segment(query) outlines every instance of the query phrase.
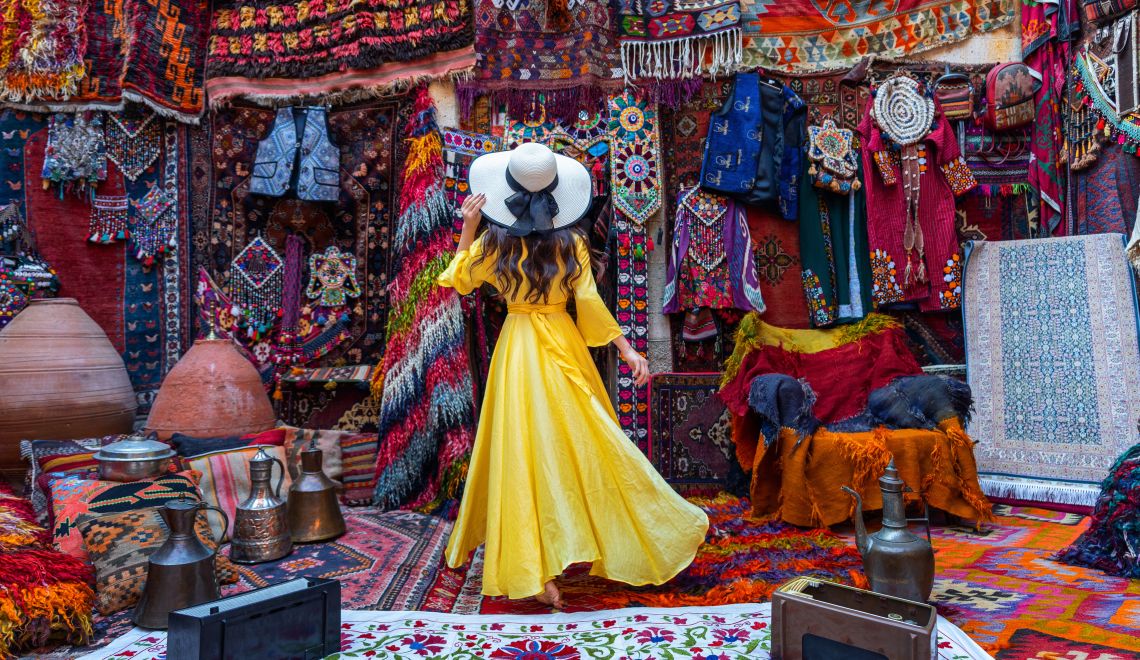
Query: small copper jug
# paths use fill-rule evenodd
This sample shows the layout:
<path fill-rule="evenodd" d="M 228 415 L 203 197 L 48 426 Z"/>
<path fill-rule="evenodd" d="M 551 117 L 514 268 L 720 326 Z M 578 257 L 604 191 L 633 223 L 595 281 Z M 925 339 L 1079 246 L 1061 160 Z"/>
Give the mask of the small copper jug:
<path fill-rule="evenodd" d="M 883 500 L 882 528 L 874 534 L 868 534 L 864 526 L 861 496 L 846 485 L 840 488 L 856 499 L 857 512 L 854 518 L 857 538 L 857 547 L 862 556 L 864 569 L 874 592 L 922 603 L 927 601 L 932 590 L 935 567 L 934 553 L 930 543 L 909 531 L 905 511 L 903 492 L 906 485 L 899 477 L 893 458 L 879 481 Z"/>
<path fill-rule="evenodd" d="M 323 473 L 323 451 L 318 448 L 314 439 L 301 453 L 301 473 L 291 486 L 288 498 L 288 516 L 293 542 L 311 542 L 328 540 L 339 536 L 345 532 L 345 523 L 336 493 L 336 484 Z"/>
<path fill-rule="evenodd" d="M 154 629 L 166 629 L 169 612 L 218 599 L 220 595 L 215 570 L 216 551 L 207 547 L 195 534 L 195 521 L 199 510 L 208 509 L 220 512 L 228 528 L 228 518 L 223 510 L 192 500 L 180 499 L 167 502 L 159 511 L 170 529 L 170 534 L 162 546 L 149 557 L 147 578 L 144 591 L 134 611 L 133 622 L 140 627 Z"/>
<path fill-rule="evenodd" d="M 283 463 L 266 452 L 263 446 L 249 461 L 251 482 L 251 491 L 249 497 L 236 507 L 233 536 L 231 540 L 230 559 L 240 563 L 256 563 L 276 560 L 289 554 L 293 548 L 286 511 L 286 502 L 280 498 L 285 468 Z M 281 467 L 282 472 L 274 488 L 269 487 L 274 463 Z"/>

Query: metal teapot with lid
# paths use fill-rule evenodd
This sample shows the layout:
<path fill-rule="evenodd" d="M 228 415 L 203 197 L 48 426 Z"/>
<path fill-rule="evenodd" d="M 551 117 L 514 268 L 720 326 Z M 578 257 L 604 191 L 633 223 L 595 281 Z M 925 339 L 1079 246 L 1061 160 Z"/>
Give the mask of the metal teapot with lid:
<path fill-rule="evenodd" d="M 218 599 L 220 595 L 215 570 L 216 551 L 205 545 L 195 534 L 195 520 L 200 510 L 209 509 L 221 514 L 224 521 L 223 529 L 228 528 L 228 517 L 222 509 L 184 498 L 168 502 L 158 510 L 170 530 L 168 538 L 149 558 L 146 584 L 134 612 L 133 622 L 140 627 L 154 629 L 166 629 L 169 612 Z"/>
<path fill-rule="evenodd" d="M 861 496 L 846 485 L 840 488 L 855 498 L 857 511 L 854 520 L 857 537 L 857 546 L 862 556 L 865 572 L 870 582 L 872 591 L 917 602 L 927 602 L 932 590 L 935 567 L 933 549 L 928 541 L 914 534 L 908 529 L 903 496 L 905 484 L 899 477 L 893 458 L 879 481 L 883 500 L 882 528 L 874 534 L 868 535 L 864 525 Z"/>
<path fill-rule="evenodd" d="M 292 540 L 288 523 L 286 502 L 280 497 L 285 474 L 285 466 L 280 460 L 272 456 L 262 446 L 249 461 L 251 488 L 249 497 L 236 507 L 230 553 L 231 560 L 240 563 L 256 563 L 276 560 L 289 554 L 292 549 Z M 269 487 L 274 463 L 281 467 L 281 474 L 274 488 Z"/>

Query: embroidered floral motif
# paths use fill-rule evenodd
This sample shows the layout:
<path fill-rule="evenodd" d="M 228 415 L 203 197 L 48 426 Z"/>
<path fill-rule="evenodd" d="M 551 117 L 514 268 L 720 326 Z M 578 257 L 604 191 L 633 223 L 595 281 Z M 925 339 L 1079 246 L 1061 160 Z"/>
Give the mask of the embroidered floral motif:
<path fill-rule="evenodd" d="M 802 274 L 802 281 L 809 312 L 809 318 L 814 326 L 819 327 L 828 325 L 834 322 L 836 318 L 836 309 L 828 304 L 826 297 L 823 291 L 819 277 L 809 269 L 805 269 Z"/>
<path fill-rule="evenodd" d="M 783 249 L 782 241 L 775 235 L 768 235 L 761 239 L 759 248 L 756 252 L 757 271 L 769 285 L 776 286 L 781 282 L 785 271 L 797 262 L 797 258 Z"/>
<path fill-rule="evenodd" d="M 873 157 L 883 182 L 887 185 L 895 185 L 898 181 L 898 171 L 901 166 L 901 162 L 897 153 L 889 150 L 873 151 Z"/>
<path fill-rule="evenodd" d="M 962 266 L 959 254 L 955 253 L 946 263 L 943 269 L 943 280 L 946 286 L 940 294 L 940 302 L 943 309 L 955 309 L 960 307 L 962 286 Z"/>
<path fill-rule="evenodd" d="M 952 191 L 955 196 L 961 195 L 977 186 L 977 182 L 972 172 L 963 157 L 959 156 L 947 164 L 940 166 Z"/>
<path fill-rule="evenodd" d="M 876 307 L 883 305 L 899 302 L 903 299 L 903 291 L 897 280 L 897 267 L 895 262 L 885 250 L 877 249 L 871 253 L 872 284 L 872 292 L 873 302 Z"/>

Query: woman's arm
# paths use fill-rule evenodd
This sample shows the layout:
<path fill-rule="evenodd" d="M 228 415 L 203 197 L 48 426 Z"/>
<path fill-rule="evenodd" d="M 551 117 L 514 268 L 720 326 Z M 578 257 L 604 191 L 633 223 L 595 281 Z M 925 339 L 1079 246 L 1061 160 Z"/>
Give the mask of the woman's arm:
<path fill-rule="evenodd" d="M 637 386 L 643 386 L 647 383 L 649 376 L 649 368 L 648 361 L 630 345 L 628 341 L 624 336 L 620 336 L 612 342 L 618 350 L 621 357 L 631 369 Z"/>
<path fill-rule="evenodd" d="M 474 241 L 477 230 L 482 220 L 481 209 L 486 201 L 486 195 L 481 193 L 467 197 L 461 207 L 463 223 L 457 250 L 461 252 L 468 249 Z"/>

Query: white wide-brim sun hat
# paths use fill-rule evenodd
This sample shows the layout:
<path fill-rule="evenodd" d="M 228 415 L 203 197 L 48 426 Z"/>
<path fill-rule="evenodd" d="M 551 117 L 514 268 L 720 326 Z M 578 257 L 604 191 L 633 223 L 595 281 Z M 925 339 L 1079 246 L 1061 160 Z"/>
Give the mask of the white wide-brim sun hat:
<path fill-rule="evenodd" d="M 557 204 L 558 211 L 553 217 L 551 230 L 567 227 L 581 220 L 587 214 L 592 202 L 592 183 L 589 171 L 577 160 L 554 153 L 546 146 L 536 143 L 525 143 L 510 151 L 491 153 L 479 157 L 471 163 L 468 178 L 471 194 L 484 194 L 487 198 L 481 212 L 488 221 L 509 229 L 514 228 L 519 220 L 506 204 L 507 200 L 520 191 L 511 186 L 507 174 L 520 186 L 531 193 L 537 193 L 549 187 L 557 179 L 557 185 L 549 193 Z"/>

